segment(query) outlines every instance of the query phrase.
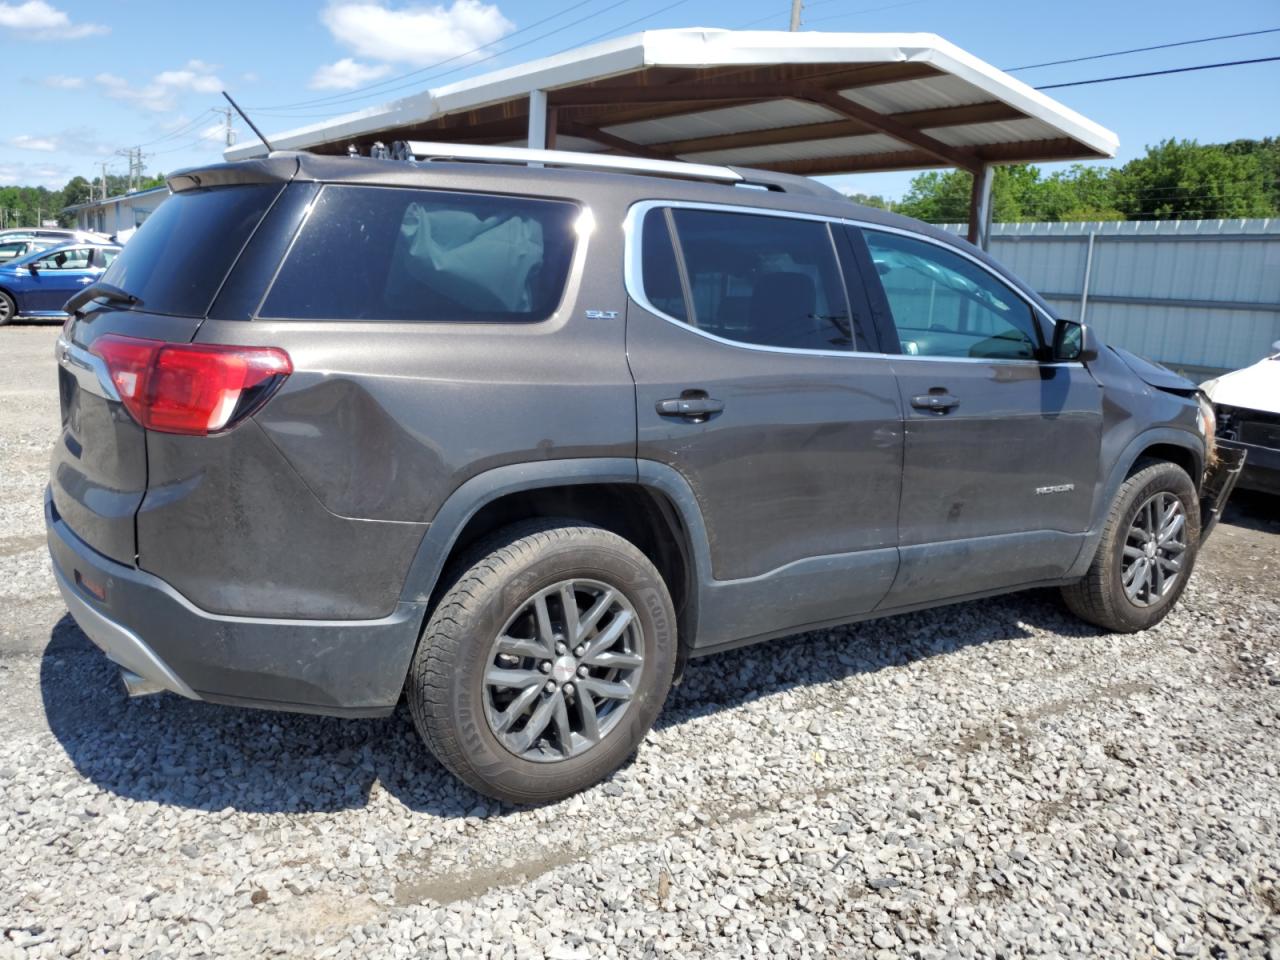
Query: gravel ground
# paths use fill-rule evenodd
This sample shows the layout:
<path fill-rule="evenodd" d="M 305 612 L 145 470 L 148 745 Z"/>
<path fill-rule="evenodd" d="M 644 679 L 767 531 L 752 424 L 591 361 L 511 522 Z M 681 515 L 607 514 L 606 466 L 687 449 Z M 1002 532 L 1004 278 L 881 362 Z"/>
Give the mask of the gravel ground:
<path fill-rule="evenodd" d="M 54 328 L 18 326 L 0 333 L 0 554 L 7 566 L 0 601 L 0 956 L 549 957 L 747 956 L 812 957 L 1280 957 L 1280 508 L 1263 498 L 1245 499 L 1211 541 L 1181 606 L 1155 631 L 1109 637 L 1070 619 L 1050 593 L 1033 593 L 802 636 L 695 662 L 635 760 L 602 786 L 561 804 L 521 811 L 490 802 L 459 785 L 420 748 L 405 713 L 379 721 L 343 721 L 206 706 L 167 695 L 127 702 L 109 664 L 64 614 L 46 564 L 39 501 L 57 418 L 51 354 Z"/>

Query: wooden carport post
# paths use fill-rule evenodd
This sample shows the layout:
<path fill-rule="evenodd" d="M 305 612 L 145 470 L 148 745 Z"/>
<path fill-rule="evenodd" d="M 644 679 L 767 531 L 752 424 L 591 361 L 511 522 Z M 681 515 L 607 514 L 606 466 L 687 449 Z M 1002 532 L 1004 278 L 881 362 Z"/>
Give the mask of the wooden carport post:
<path fill-rule="evenodd" d="M 987 164 L 981 164 L 974 170 L 969 212 L 967 239 L 984 251 L 988 248 L 992 210 L 991 198 L 993 174 L 991 166 Z"/>

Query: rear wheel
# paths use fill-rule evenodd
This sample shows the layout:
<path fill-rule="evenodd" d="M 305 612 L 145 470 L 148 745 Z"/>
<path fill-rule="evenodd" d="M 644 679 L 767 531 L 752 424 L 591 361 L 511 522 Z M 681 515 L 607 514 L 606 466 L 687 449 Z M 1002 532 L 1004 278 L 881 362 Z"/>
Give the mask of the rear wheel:
<path fill-rule="evenodd" d="M 1198 495 L 1189 475 L 1180 467 L 1169 462 L 1153 462 L 1134 473 L 1120 488 L 1113 503 L 1093 562 L 1083 580 L 1062 589 L 1067 606 L 1081 618 L 1116 632 L 1132 632 L 1152 627 L 1166 616 L 1184 590 L 1198 552 L 1200 523 Z"/>
<path fill-rule="evenodd" d="M 675 617 L 669 594 L 658 571 L 634 545 L 609 531 L 566 521 L 533 521 L 506 529 L 474 551 L 428 621 L 410 671 L 407 696 L 416 727 L 431 750 L 446 767 L 478 791 L 518 804 L 561 799 L 597 783 L 626 760 L 651 726 L 669 689 L 676 659 Z"/>
<path fill-rule="evenodd" d="M 0 290 L 0 326 L 7 324 L 16 317 L 17 313 L 16 304 L 14 300 L 7 292 Z"/>

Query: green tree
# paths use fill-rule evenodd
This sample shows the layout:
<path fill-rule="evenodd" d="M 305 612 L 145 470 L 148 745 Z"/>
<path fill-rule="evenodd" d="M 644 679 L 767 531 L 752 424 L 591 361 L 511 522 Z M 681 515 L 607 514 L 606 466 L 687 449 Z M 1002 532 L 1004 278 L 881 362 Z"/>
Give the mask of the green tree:
<path fill-rule="evenodd" d="M 846 193 L 847 198 L 857 204 L 884 210 L 892 209 L 892 205 L 883 197 L 879 195 L 871 195 L 859 192 Z"/>
<path fill-rule="evenodd" d="M 1170 140 L 1148 149 L 1147 154 L 1124 165 L 1116 174 L 1117 205 L 1129 219 L 1207 219 L 1268 216 L 1275 213 L 1262 163 L 1257 153 L 1229 152 L 1220 145 L 1201 145 L 1191 140 Z"/>

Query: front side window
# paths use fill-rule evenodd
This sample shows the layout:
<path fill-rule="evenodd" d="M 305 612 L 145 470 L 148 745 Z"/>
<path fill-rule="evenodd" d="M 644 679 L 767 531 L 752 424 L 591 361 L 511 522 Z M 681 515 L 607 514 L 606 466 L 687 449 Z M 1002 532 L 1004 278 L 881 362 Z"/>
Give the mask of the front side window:
<path fill-rule="evenodd" d="M 58 251 L 34 262 L 37 270 L 43 271 L 64 270 L 80 270 L 87 269 L 89 265 L 90 248 L 72 248 Z"/>
<path fill-rule="evenodd" d="M 552 316 L 562 299 L 575 246 L 579 205 L 565 201 L 416 189 L 328 185 L 321 191 L 260 312 L 270 318 L 328 320 L 536 322 Z"/>
<path fill-rule="evenodd" d="M 645 295 L 657 309 L 701 331 L 742 343 L 792 349 L 848 351 L 853 349 L 852 323 L 829 229 L 825 222 L 784 217 L 674 207 L 669 214 L 684 275 L 678 275 L 671 237 L 663 238 L 663 211 L 651 211 L 646 218 L 642 248 Z"/>
<path fill-rule="evenodd" d="M 900 235 L 867 229 L 863 231 L 905 354 L 984 359 L 1035 359 L 1039 341 L 1031 308 L 1013 289 L 973 262 L 938 245 Z"/>

